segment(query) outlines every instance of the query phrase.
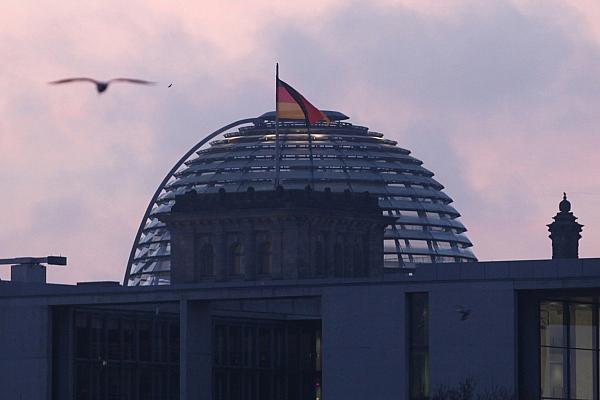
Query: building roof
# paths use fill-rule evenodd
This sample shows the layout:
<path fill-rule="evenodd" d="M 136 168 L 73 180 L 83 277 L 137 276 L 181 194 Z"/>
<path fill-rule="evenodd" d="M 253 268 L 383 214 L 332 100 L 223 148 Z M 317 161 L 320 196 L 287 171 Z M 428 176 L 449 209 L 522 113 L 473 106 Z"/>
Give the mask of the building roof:
<path fill-rule="evenodd" d="M 283 298 L 321 296 L 324 287 L 341 287 L 408 285 L 413 292 L 419 284 L 419 290 L 427 290 L 428 286 L 441 284 L 476 285 L 480 288 L 492 283 L 504 284 L 509 290 L 552 290 L 556 295 L 557 289 L 577 291 L 584 294 L 586 288 L 597 290 L 600 285 L 600 258 L 573 259 L 497 261 L 467 263 L 447 263 L 422 265 L 413 273 L 406 273 L 399 270 L 375 278 L 371 277 L 301 280 L 274 280 L 262 282 L 248 281 L 203 282 L 157 287 L 124 287 L 115 283 L 103 282 L 88 282 L 75 285 L 29 283 L 5 281 L 0 281 L 0 302 L 14 302 L 14 298 L 20 298 L 18 305 L 45 304 L 59 305 L 74 304 L 119 304 L 149 302 L 176 302 L 182 299 L 181 294 L 185 292 L 185 299 L 211 300 L 216 299 L 238 300 L 245 298 Z"/>
<path fill-rule="evenodd" d="M 180 212 L 194 212 L 202 211 L 211 213 L 217 211 L 265 209 L 269 210 L 284 209 L 314 209 L 329 212 L 338 210 L 350 212 L 354 215 L 360 214 L 381 216 L 381 210 L 379 206 L 377 197 L 371 196 L 368 192 L 354 193 L 347 191 L 343 193 L 334 193 L 327 188 L 321 192 L 315 192 L 308 187 L 303 190 L 294 189 L 286 190 L 279 186 L 276 190 L 256 192 L 252 186 L 246 192 L 227 192 L 222 188 L 218 194 L 190 192 L 176 196 L 175 203 L 171 209 L 171 213 Z"/>

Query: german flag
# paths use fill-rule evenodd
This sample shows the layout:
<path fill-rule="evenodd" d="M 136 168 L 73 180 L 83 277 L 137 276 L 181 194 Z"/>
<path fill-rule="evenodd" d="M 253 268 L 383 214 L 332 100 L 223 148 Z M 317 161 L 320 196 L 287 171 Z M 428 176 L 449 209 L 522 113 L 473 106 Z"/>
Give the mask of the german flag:
<path fill-rule="evenodd" d="M 304 120 L 309 124 L 313 124 L 316 122 L 323 121 L 330 122 L 329 118 L 322 112 L 315 107 L 298 92 L 288 84 L 277 77 L 276 80 L 276 109 L 277 117 L 281 119 Z"/>

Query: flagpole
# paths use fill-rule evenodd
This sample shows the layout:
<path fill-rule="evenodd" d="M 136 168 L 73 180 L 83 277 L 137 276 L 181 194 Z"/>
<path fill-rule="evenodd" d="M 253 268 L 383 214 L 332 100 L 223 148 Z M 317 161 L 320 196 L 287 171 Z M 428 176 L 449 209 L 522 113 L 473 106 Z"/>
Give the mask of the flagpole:
<path fill-rule="evenodd" d="M 275 127 L 275 175 L 274 184 L 275 190 L 279 186 L 280 164 L 280 155 L 279 132 L 279 121 L 278 98 L 278 79 L 279 81 L 278 74 L 278 63 L 276 63 L 276 79 L 275 86 L 276 92 Z"/>

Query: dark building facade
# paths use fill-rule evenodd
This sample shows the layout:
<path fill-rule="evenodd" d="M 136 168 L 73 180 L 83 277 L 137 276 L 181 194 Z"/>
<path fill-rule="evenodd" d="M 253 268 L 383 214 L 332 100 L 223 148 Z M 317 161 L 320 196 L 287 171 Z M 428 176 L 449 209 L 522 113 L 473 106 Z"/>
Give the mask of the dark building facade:
<path fill-rule="evenodd" d="M 598 399 L 598 301 L 600 293 L 600 259 L 570 259 L 460 264 L 433 264 L 410 274 L 389 274 L 377 277 L 191 283 L 154 288 L 124 288 L 119 286 L 93 285 L 71 286 L 0 282 L 0 336 L 2 347 L 0 358 L 0 387 L 4 398 L 71 399 L 332 399 L 429 399 L 442 387 L 453 387 L 471 378 L 480 394 L 498 387 L 523 399 Z"/>
<path fill-rule="evenodd" d="M 582 230 L 565 197 L 549 229 L 553 252 L 551 260 L 477 262 L 451 200 L 421 162 L 379 133 L 346 122 L 343 113 L 327 112 L 332 122 L 311 127 L 313 138 L 309 141 L 305 124 L 283 120 L 277 128 L 281 138 L 281 171 L 274 171 L 276 153 L 273 114 L 237 121 L 209 135 L 179 161 L 160 184 L 145 213 L 133 245 L 123 286 L 114 282 L 92 282 L 73 285 L 45 284 L 45 268 L 32 260 L 13 267 L 12 281 L 0 281 L 0 399 L 149 400 L 265 400 L 442 399 L 461 383 L 471 385 L 485 399 L 559 399 L 600 400 L 600 259 L 578 259 L 578 242 Z M 201 150 L 202 145 L 236 126 L 242 126 Z M 276 172 L 285 188 L 273 188 Z"/>
<path fill-rule="evenodd" d="M 71 286 L 22 281 L 0 282 L 0 388 L 3 398 L 68 399 L 255 399 L 259 400 L 299 399 L 434 399 L 467 381 L 474 384 L 476 393 L 498 399 L 599 399 L 600 259 L 557 258 L 550 260 L 428 264 L 417 269 L 386 271 L 381 266 L 381 234 L 390 219 L 382 216 L 371 196 L 360 194 L 283 190 L 259 194 L 251 190 L 243 193 L 187 194 L 179 197 L 171 215 L 164 219 L 173 232 L 173 285 L 156 287 L 123 287 L 116 283 L 95 282 Z M 374 234 L 373 244 L 359 249 L 364 267 L 335 269 L 335 236 L 343 232 L 351 238 Z M 321 271 L 316 257 L 319 240 L 323 240 L 326 267 Z M 270 252 L 262 252 L 261 239 L 270 238 Z M 206 244 L 213 246 L 213 256 L 206 257 Z M 278 231 L 286 241 L 278 242 L 273 238 Z M 356 261 L 343 255 L 344 265 Z M 277 256 L 278 245 L 286 251 Z M 303 253 L 307 262 L 297 262 Z M 353 249 L 343 249 L 354 257 Z"/>

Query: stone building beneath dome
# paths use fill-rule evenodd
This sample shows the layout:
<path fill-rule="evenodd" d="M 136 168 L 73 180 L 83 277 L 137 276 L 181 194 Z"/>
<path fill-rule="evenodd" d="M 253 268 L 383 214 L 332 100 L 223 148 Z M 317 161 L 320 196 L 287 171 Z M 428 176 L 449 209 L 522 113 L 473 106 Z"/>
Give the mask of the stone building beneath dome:
<path fill-rule="evenodd" d="M 385 226 L 394 222 L 394 218 L 383 216 L 376 197 L 363 193 L 334 193 L 329 190 L 317 193 L 308 187 L 304 190 L 284 190 L 281 186 L 275 191 L 256 192 L 251 186 L 246 192 L 226 193 L 224 189 L 215 194 L 199 194 L 192 192 L 177 196 L 171 213 L 160 216 L 171 233 L 172 264 L 171 283 L 249 280 L 326 278 L 331 277 L 370 277 L 383 275 L 383 234 Z"/>

